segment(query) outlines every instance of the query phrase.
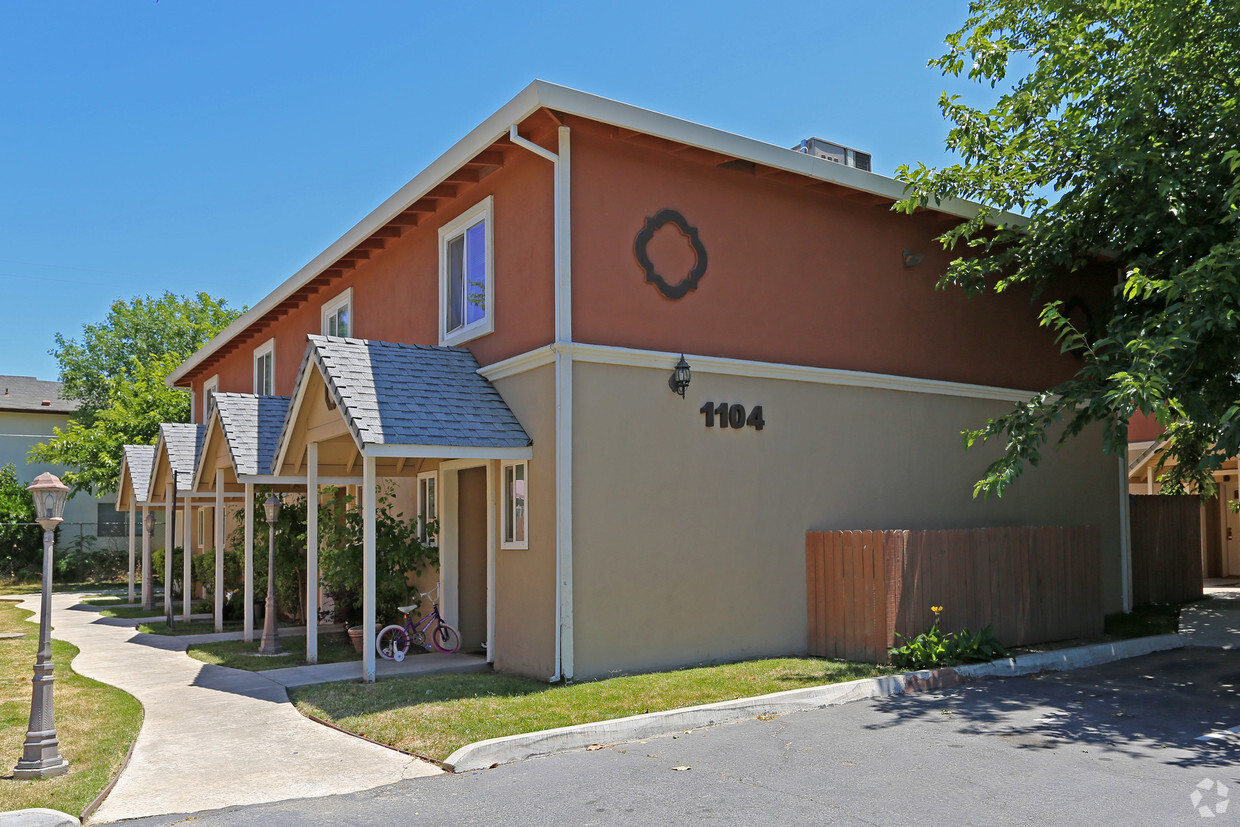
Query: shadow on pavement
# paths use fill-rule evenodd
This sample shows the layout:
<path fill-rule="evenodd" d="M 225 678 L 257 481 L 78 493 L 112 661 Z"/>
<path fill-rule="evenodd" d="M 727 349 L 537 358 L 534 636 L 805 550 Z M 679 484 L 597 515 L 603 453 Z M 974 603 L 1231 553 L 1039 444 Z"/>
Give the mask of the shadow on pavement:
<path fill-rule="evenodd" d="M 968 685 L 935 695 L 895 696 L 876 702 L 876 709 L 890 716 L 886 722 L 866 727 L 875 730 L 947 719 L 964 734 L 999 738 L 1021 750 L 1094 749 L 1131 757 L 1143 756 L 1174 766 L 1196 768 L 1233 767 L 1240 763 L 1240 734 L 1224 732 L 1240 724 L 1240 653 L 1196 649 L 1167 652 L 1077 671 L 1039 675 L 1028 678 L 1002 679 L 1002 692 L 992 682 Z M 1217 737 L 1199 740 L 1210 733 Z"/>

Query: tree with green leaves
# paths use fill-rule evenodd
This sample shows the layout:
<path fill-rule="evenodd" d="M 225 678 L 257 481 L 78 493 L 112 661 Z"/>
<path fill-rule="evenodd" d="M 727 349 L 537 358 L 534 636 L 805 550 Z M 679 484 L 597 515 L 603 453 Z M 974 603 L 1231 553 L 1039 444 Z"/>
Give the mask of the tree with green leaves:
<path fill-rule="evenodd" d="M 1171 489 L 1213 491 L 1212 471 L 1240 447 L 1240 3 L 1209 0 L 973 0 L 965 25 L 946 38 L 947 51 L 929 65 L 1002 91 L 994 105 L 975 106 L 945 92 L 939 105 L 951 125 L 946 145 L 962 160 L 946 168 L 900 168 L 908 196 L 896 207 L 908 211 L 954 197 L 981 204 L 974 217 L 945 232 L 940 241 L 961 253 L 939 282 L 975 293 L 1028 285 L 1043 304 L 1039 320 L 1082 359 L 1074 376 L 964 435 L 967 446 L 996 439 L 1004 448 L 974 492 L 1001 495 L 1050 440 L 1061 442 L 1100 422 L 1107 451 L 1124 455 L 1129 419 L 1139 414 L 1156 416 L 1168 439 L 1164 482 Z M 1076 323 L 1062 303 L 1047 299 L 1045 289 L 1082 278 L 1101 261 L 1116 273 L 1117 290 L 1106 306 L 1092 308 L 1093 324 Z"/>
<path fill-rule="evenodd" d="M 188 393 L 168 387 L 164 380 L 173 369 L 235 319 L 242 311 L 229 308 L 226 301 L 201 293 L 194 296 L 177 296 L 166 292 L 161 296 L 115 301 L 102 323 L 84 325 L 81 339 L 69 339 L 59 333 L 56 337 L 57 346 L 52 352 L 59 362 L 63 396 L 82 402 L 66 429 L 57 428 L 48 442 L 34 446 L 29 454 L 34 461 L 63 464 L 71 469 L 61 478 L 76 491 L 103 493 L 115 490 L 123 444 L 154 444 L 161 422 L 187 422 L 191 411 Z"/>
<path fill-rule="evenodd" d="M 19 479 L 15 465 L 9 462 L 0 468 L 0 576 L 8 578 L 16 577 L 41 576 L 43 529 L 35 523 L 34 501 L 24 482 Z"/>

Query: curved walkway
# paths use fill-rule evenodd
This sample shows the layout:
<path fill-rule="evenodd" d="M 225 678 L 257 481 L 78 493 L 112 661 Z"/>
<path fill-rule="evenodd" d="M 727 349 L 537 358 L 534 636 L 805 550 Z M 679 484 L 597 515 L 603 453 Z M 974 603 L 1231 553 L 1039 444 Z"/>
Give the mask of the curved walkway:
<path fill-rule="evenodd" d="M 289 701 L 284 686 L 257 673 L 204 664 L 184 655 L 185 642 L 136 633 L 131 626 L 112 625 L 92 607 L 73 608 L 81 595 L 55 594 L 52 599 L 54 637 L 76 644 L 81 651 L 71 664 L 78 673 L 123 689 L 138 698 L 144 707 L 144 719 L 129 763 L 106 800 L 91 816 L 91 823 L 359 791 L 441 771 L 433 765 L 324 727 L 300 715 Z M 21 598 L 23 608 L 39 613 L 39 596 Z"/>

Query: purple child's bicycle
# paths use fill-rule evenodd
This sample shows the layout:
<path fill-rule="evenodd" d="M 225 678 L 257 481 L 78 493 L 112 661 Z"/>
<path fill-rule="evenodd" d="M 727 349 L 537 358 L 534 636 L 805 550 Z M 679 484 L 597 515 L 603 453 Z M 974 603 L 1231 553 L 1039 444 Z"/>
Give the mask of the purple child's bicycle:
<path fill-rule="evenodd" d="M 376 637 L 376 649 L 381 658 L 399 662 L 403 660 L 412 642 L 428 650 L 435 649 L 446 654 L 451 654 L 459 651 L 461 640 L 458 631 L 443 621 L 439 613 L 437 601 L 438 585 L 429 593 L 420 593 L 419 598 L 429 598 L 433 604 L 431 613 L 415 624 L 410 620 L 409 615 L 417 611 L 421 601 L 399 608 L 405 619 L 403 624 L 395 624 L 384 627 Z"/>

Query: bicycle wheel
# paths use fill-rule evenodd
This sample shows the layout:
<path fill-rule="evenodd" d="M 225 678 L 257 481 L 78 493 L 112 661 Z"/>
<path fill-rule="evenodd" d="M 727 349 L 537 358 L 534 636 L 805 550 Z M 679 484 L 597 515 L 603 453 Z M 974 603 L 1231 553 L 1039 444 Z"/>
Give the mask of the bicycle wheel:
<path fill-rule="evenodd" d="M 381 630 L 376 639 L 376 649 L 379 656 L 390 661 L 396 659 L 398 652 L 402 660 L 409 647 L 409 638 L 403 626 L 397 625 L 389 625 Z"/>
<path fill-rule="evenodd" d="M 432 635 L 432 642 L 435 648 L 446 654 L 451 654 L 455 653 L 459 650 L 461 643 L 460 635 L 454 628 L 441 621 L 436 627 Z"/>

